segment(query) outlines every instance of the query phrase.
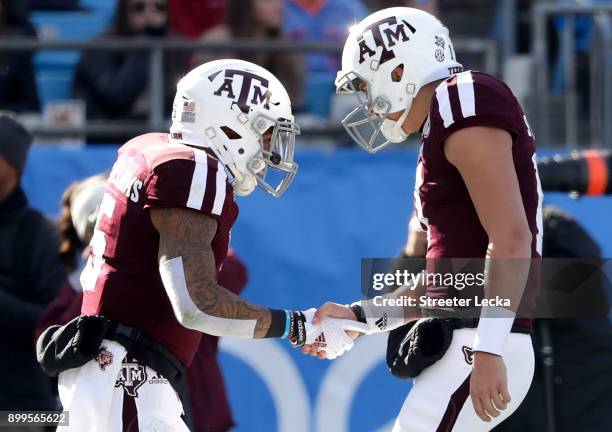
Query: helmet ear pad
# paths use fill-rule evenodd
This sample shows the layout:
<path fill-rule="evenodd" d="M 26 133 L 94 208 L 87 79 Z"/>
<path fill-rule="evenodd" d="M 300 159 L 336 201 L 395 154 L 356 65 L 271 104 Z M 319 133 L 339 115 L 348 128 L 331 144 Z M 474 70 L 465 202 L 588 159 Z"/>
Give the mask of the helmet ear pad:
<path fill-rule="evenodd" d="M 250 157 L 247 153 L 247 148 L 243 139 L 241 135 L 228 126 L 222 126 L 218 129 L 226 136 L 223 140 L 223 144 L 229 151 L 229 147 L 234 147 L 233 151 L 237 154 L 240 159 L 244 159 L 250 162 L 247 164 L 250 168 L 251 164 L 250 161 L 254 160 L 254 159 L 261 151 L 256 149 L 254 152 L 251 148 L 251 153 L 253 153 Z"/>
<path fill-rule="evenodd" d="M 406 62 L 400 62 L 398 58 L 387 62 L 379 67 L 377 71 L 371 72 L 367 78 L 369 82 L 369 91 L 372 93 L 367 96 L 372 102 L 372 111 L 378 115 L 399 112 L 410 108 L 413 99 L 421 87 L 415 83 L 414 74 L 409 70 Z M 386 104 L 377 103 L 377 100 L 384 100 Z"/>
<path fill-rule="evenodd" d="M 215 127 L 212 126 L 206 129 L 206 135 L 211 145 L 212 150 L 227 167 L 237 179 L 241 179 L 245 176 L 249 174 L 248 166 L 251 159 L 261 154 L 261 145 L 253 146 L 253 140 L 259 143 L 260 139 L 256 136 L 244 137 L 233 128 L 228 125 L 223 125 Z"/>

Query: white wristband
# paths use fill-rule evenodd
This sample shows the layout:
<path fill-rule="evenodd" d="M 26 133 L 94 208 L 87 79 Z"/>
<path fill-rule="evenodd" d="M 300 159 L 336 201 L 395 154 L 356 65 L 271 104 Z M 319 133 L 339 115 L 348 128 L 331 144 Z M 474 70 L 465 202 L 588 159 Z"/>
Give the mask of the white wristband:
<path fill-rule="evenodd" d="M 505 346 L 508 336 L 511 331 L 515 316 L 515 313 L 507 309 L 493 306 L 489 307 L 486 306 L 482 308 L 476 335 L 473 346 L 473 351 L 485 352 L 496 355 L 503 356 Z"/>

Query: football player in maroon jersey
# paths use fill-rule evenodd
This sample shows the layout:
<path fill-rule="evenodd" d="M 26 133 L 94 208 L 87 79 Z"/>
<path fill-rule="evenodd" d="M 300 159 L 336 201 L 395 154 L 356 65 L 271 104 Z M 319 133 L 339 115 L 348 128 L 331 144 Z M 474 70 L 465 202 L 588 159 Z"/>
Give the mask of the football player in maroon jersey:
<path fill-rule="evenodd" d="M 490 300 L 501 294 L 510 304 L 484 306 L 473 319 L 453 318 L 452 342 L 437 361 L 420 371 L 392 430 L 416 432 L 449 431 L 476 432 L 489 430 L 509 416 L 520 404 L 530 386 L 534 368 L 534 357 L 530 337 L 531 319 L 517 318 L 518 305 L 534 299 L 533 284 L 529 284 L 531 258 L 540 258 L 541 240 L 541 190 L 535 162 L 535 140 L 522 109 L 508 87 L 494 76 L 475 71 L 465 71 L 456 60 L 448 30 L 432 15 L 412 8 L 391 8 L 374 13 L 352 28 L 343 51 L 342 68 L 336 80 L 337 90 L 357 96 L 358 105 L 342 122 L 356 142 L 370 152 L 375 152 L 392 143 L 404 141 L 410 134 L 421 132 L 422 144 L 416 173 L 415 208 L 421 226 L 427 230 L 428 271 L 431 261 L 448 258 L 482 258 L 487 272 L 480 296 Z M 315 319 L 332 316 L 358 320 L 369 326 L 368 333 L 390 330 L 415 319 L 415 308 L 364 300 L 349 306 L 327 303 L 317 311 Z M 451 298 L 459 291 L 453 287 L 443 289 L 427 285 L 422 287 L 429 298 Z M 386 297 L 394 299 L 415 295 L 414 287 L 407 286 Z M 306 346 L 304 352 L 324 357 L 324 350 Z"/>
<path fill-rule="evenodd" d="M 241 60 L 219 60 L 198 66 L 178 83 L 170 133 L 151 133 L 134 138 L 121 147 L 109 178 L 90 245 L 92 253 L 81 275 L 84 296 L 79 331 L 70 346 L 94 345 L 100 350 L 93 360 L 60 372 L 59 391 L 64 409 L 70 411 L 69 430 L 80 431 L 121 430 L 121 406 L 128 402 L 136 405 L 140 430 L 188 430 L 182 418 L 183 408 L 172 383 L 184 375 L 184 367 L 191 363 L 203 333 L 242 338 L 287 338 L 295 345 L 313 344 L 326 347 L 333 356 L 351 348 L 353 341 L 345 333 L 341 320 L 331 319 L 315 327 L 311 322 L 315 309 L 302 312 L 269 309 L 249 302 L 217 284 L 220 267 L 227 254 L 231 228 L 239 213 L 234 195 L 248 196 L 258 186 L 277 198 L 286 190 L 298 168 L 293 158 L 295 138 L 300 130 L 293 120 L 289 97 L 282 85 L 271 73 L 256 65 Z M 112 325 L 99 345 L 87 340 L 86 326 L 102 315 Z M 273 170 L 277 175 L 275 179 L 269 179 Z"/>

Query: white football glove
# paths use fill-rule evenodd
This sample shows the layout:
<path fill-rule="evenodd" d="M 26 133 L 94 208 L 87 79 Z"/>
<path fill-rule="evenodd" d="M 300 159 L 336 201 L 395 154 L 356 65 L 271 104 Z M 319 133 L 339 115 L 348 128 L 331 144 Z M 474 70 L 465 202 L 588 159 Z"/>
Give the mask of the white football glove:
<path fill-rule="evenodd" d="M 313 308 L 302 312 L 306 319 L 305 327 L 306 333 L 306 340 L 305 344 L 311 345 L 318 351 L 326 351 L 326 359 L 334 359 L 348 351 L 354 346 L 354 340 L 345 332 L 350 331 L 356 331 L 362 333 L 367 333 L 367 325 L 353 320 L 332 318 L 325 317 L 318 326 L 312 323 L 316 309 Z"/>

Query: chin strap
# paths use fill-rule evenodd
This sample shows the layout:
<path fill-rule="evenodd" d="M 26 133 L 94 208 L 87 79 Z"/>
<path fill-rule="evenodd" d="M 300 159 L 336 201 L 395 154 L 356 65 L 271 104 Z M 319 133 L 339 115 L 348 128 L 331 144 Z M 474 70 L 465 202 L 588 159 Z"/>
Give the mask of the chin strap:
<path fill-rule="evenodd" d="M 389 141 L 394 143 L 398 143 L 406 140 L 410 134 L 406 133 L 403 128 L 403 124 L 407 117 L 409 112 L 409 108 L 406 108 L 398 120 L 396 121 L 386 118 L 383 121 L 381 127 L 381 131 L 384 137 Z"/>
<path fill-rule="evenodd" d="M 239 196 L 245 196 L 249 195 L 254 191 L 257 186 L 257 181 L 254 175 L 246 174 L 248 175 L 241 175 L 239 179 L 238 175 L 234 177 L 234 183 L 233 185 L 235 194 Z"/>

